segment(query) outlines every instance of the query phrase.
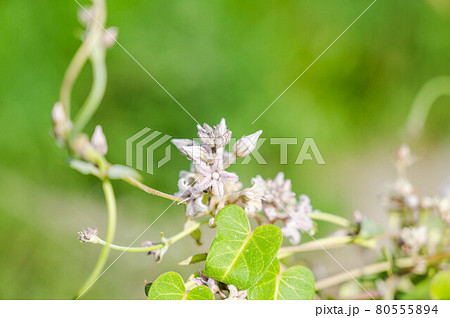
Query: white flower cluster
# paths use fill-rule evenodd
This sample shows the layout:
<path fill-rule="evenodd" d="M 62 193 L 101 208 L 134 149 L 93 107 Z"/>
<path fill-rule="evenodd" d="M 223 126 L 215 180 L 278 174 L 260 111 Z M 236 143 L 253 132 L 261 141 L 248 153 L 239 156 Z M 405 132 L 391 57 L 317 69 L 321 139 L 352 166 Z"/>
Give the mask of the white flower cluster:
<path fill-rule="evenodd" d="M 228 167 L 235 161 L 236 157 L 242 158 L 247 156 L 254 150 L 257 141 L 262 132 L 261 130 L 249 136 L 244 136 L 235 143 L 232 153 L 225 151 L 224 147 L 230 142 L 232 133 L 231 131 L 227 129 L 225 119 L 222 119 L 219 124 L 213 128 L 206 124 L 202 126 L 198 125 L 198 132 L 199 142 L 187 139 L 176 139 L 172 140 L 173 144 L 189 159 L 193 162 L 190 171 L 181 171 L 178 183 L 179 191 L 176 195 L 188 204 L 186 211 L 189 216 L 194 216 L 200 212 L 205 212 L 209 206 L 214 206 L 223 202 L 230 193 L 226 193 L 238 189 L 242 186 L 238 183 L 238 175 L 224 170 Z M 208 203 L 205 205 L 204 198 L 209 193 Z M 235 186 L 228 186 L 235 183 Z"/>
<path fill-rule="evenodd" d="M 444 223 L 448 226 L 450 226 L 450 194 L 449 196 L 439 197 L 427 197 L 423 198 L 421 204 L 424 209 L 434 211 L 432 212 L 438 213 L 437 214 Z"/>
<path fill-rule="evenodd" d="M 406 252 L 411 255 L 418 255 L 419 251 L 427 242 L 427 230 L 425 226 L 420 226 L 418 227 L 406 227 L 402 229 L 400 236 L 401 241 L 401 245 Z"/>
<path fill-rule="evenodd" d="M 300 232 L 308 232 L 313 228 L 314 224 L 309 215 L 313 210 L 309 197 L 305 195 L 300 195 L 299 200 L 296 200 L 296 195 L 292 190 L 292 185 L 290 180 L 285 180 L 284 175 L 281 171 L 273 180 L 269 179 L 265 180 L 259 175 L 252 180 L 253 186 L 248 192 L 253 193 L 252 200 L 244 201 L 244 211 L 258 212 L 262 210 L 267 219 L 272 222 L 280 219 L 284 224 L 282 231 L 283 235 L 290 238 L 290 244 L 298 244 L 301 239 Z M 246 193 L 245 189 L 242 193 Z"/>
<path fill-rule="evenodd" d="M 235 143 L 232 152 L 225 151 L 225 146 L 230 143 L 232 132 L 228 130 L 224 118 L 219 124 L 213 127 L 206 124 L 202 126 L 198 125 L 198 141 L 187 139 L 173 139 L 172 142 L 192 163 L 190 171 L 181 171 L 178 183 L 179 190 L 175 195 L 186 203 L 186 212 L 188 216 L 196 216 L 202 213 L 215 213 L 228 204 L 235 204 L 241 206 L 249 217 L 257 217 L 257 213 L 262 213 L 271 224 L 277 221 L 283 222 L 282 232 L 284 236 L 290 238 L 291 244 L 298 244 L 301 239 L 301 232 L 309 232 L 315 225 L 309 216 L 313 211 L 309 197 L 302 195 L 297 200 L 296 195 L 292 190 L 291 181 L 284 178 L 284 174 L 280 172 L 273 180 L 269 179 L 265 180 L 259 175 L 252 179 L 252 187 L 242 189 L 242 184 L 238 182 L 238 175 L 225 170 L 238 158 L 246 157 L 254 150 L 262 131 L 258 131 L 251 135 L 244 136 Z"/>

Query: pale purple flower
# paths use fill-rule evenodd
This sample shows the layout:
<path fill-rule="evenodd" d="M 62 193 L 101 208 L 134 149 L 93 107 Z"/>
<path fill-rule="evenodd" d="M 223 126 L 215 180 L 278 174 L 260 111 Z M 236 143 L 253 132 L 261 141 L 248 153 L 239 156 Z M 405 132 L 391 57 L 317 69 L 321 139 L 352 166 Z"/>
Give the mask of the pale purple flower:
<path fill-rule="evenodd" d="M 99 238 L 98 237 L 98 230 L 96 227 L 95 229 L 88 227 L 87 231 L 83 229 L 82 231 L 78 232 L 77 233 L 77 238 L 81 241 L 79 242 L 87 243 L 85 242 L 94 243 L 98 243 Z"/>
<path fill-rule="evenodd" d="M 97 150 L 100 154 L 104 156 L 107 153 L 108 149 L 106 138 L 100 125 L 97 125 L 91 138 L 91 143 L 95 150 Z"/>
<path fill-rule="evenodd" d="M 294 245 L 300 243 L 301 237 L 300 232 L 308 232 L 313 228 L 314 224 L 312 220 L 309 216 L 310 213 L 312 213 L 312 208 L 309 197 L 305 195 L 301 195 L 297 204 L 291 209 L 287 213 L 289 217 L 286 220 L 285 225 L 282 229 L 283 236 L 290 238 L 290 243 Z"/>
<path fill-rule="evenodd" d="M 238 290 L 236 286 L 230 284 L 227 287 L 229 291 L 229 295 L 227 299 L 225 300 L 245 300 L 247 296 L 248 293 L 247 290 Z"/>
<path fill-rule="evenodd" d="M 194 184 L 198 177 L 195 173 L 188 172 L 183 170 L 180 174 L 180 178 L 178 182 L 179 192 L 174 195 L 184 200 L 182 201 L 186 203 L 186 213 L 190 216 L 195 216 L 199 212 L 204 212 L 207 210 L 207 206 L 203 203 L 204 193 L 195 189 Z"/>
<path fill-rule="evenodd" d="M 224 191 L 224 183 L 231 182 L 237 182 L 239 177 L 235 174 L 223 170 L 223 165 L 221 160 L 216 160 L 213 165 L 199 164 L 195 165 L 195 170 L 203 176 L 195 185 L 195 189 L 199 192 L 207 190 L 211 188 L 214 195 L 220 199 L 223 197 Z"/>
<path fill-rule="evenodd" d="M 426 244 L 427 240 L 427 230 L 425 226 L 418 227 L 406 227 L 402 229 L 400 236 L 404 250 L 409 254 L 413 254 L 413 255 L 417 254 L 422 247 Z"/>
<path fill-rule="evenodd" d="M 212 128 L 207 124 L 205 123 L 203 126 L 197 125 L 198 131 L 198 137 L 200 138 L 201 142 L 207 145 L 211 148 L 222 148 L 229 143 L 232 135 L 231 131 L 227 129 L 225 120 L 226 119 L 222 118 L 219 124 Z"/>
<path fill-rule="evenodd" d="M 233 151 L 238 158 L 243 158 L 249 155 L 255 148 L 260 135 L 262 134 L 262 130 L 260 130 L 248 136 L 244 136 L 239 139 L 235 144 L 233 147 Z"/>
<path fill-rule="evenodd" d="M 289 180 L 284 180 L 284 174 L 281 172 L 277 174 L 274 180 L 269 179 L 265 180 L 259 175 L 252 179 L 252 183 L 260 187 L 264 193 L 262 196 L 263 210 L 267 218 L 272 221 L 281 216 L 278 212 L 291 207 L 295 204 L 295 194 L 292 190 L 291 181 Z"/>

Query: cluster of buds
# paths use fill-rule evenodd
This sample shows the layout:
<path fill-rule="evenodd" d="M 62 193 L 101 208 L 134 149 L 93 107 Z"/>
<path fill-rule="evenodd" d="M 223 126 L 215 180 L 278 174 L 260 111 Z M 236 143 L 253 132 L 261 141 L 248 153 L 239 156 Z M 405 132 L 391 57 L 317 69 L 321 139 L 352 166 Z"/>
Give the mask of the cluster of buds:
<path fill-rule="evenodd" d="M 53 129 L 53 133 L 55 138 L 60 146 L 64 145 L 65 142 L 70 132 L 72 127 L 72 123 L 61 102 L 56 102 L 52 110 Z"/>
<path fill-rule="evenodd" d="M 217 294 L 221 298 L 227 300 L 245 300 L 247 296 L 247 290 L 238 290 L 236 286 L 230 284 L 225 287 L 229 292 L 227 297 L 219 285 L 219 282 L 211 278 L 206 276 L 199 270 L 199 276 L 191 278 L 191 281 L 195 283 L 198 286 L 206 286 L 211 290 L 213 294 Z"/>
<path fill-rule="evenodd" d="M 179 192 L 175 194 L 186 203 L 186 212 L 188 216 L 195 216 L 199 214 L 209 212 L 214 214 L 227 204 L 235 204 L 241 206 L 249 217 L 256 217 L 259 212 L 271 223 L 278 221 L 283 222 L 282 232 L 284 236 L 290 238 L 291 244 L 298 244 L 301 239 L 301 232 L 307 232 L 311 230 L 314 224 L 308 215 L 313 212 L 310 200 L 306 195 L 301 195 L 297 200 L 296 195 L 292 190 L 291 181 L 284 178 L 284 174 L 280 172 L 273 180 L 269 179 L 265 180 L 259 175 L 252 179 L 252 187 L 242 189 L 242 184 L 238 182 L 238 176 L 225 170 L 238 158 L 247 157 L 255 148 L 262 131 L 258 131 L 251 135 L 242 137 L 234 144 L 232 153 L 224 150 L 225 146 L 230 142 L 232 133 L 227 127 L 223 118 L 218 125 L 213 128 L 206 124 L 202 126 L 198 125 L 198 133 L 199 141 L 184 139 L 173 139 L 173 143 L 192 163 L 190 171 L 181 171 L 178 183 Z"/>
<path fill-rule="evenodd" d="M 88 227 L 88 229 L 87 230 L 83 230 L 79 232 L 77 232 L 77 237 L 80 242 L 85 243 L 89 242 L 90 243 L 97 244 L 99 241 L 98 233 L 98 229 L 96 227 L 95 229 Z"/>
<path fill-rule="evenodd" d="M 188 205 L 186 211 L 188 216 L 194 216 L 207 210 L 212 211 L 224 205 L 232 194 L 241 187 L 236 174 L 225 170 L 234 162 L 237 157 L 241 158 L 247 156 L 254 150 L 257 141 L 262 132 L 261 130 L 249 136 L 245 136 L 236 142 L 232 153 L 225 151 L 225 146 L 228 145 L 231 139 L 232 132 L 227 129 L 225 119 L 222 119 L 219 124 L 213 127 L 205 124 L 203 126 L 197 125 L 199 141 L 186 139 L 175 139 L 171 141 L 192 163 L 190 171 L 182 171 L 178 182 L 179 192 L 175 195 L 182 199 Z"/>
<path fill-rule="evenodd" d="M 398 174 L 398 180 L 390 186 L 389 197 L 389 210 L 400 213 L 399 217 L 395 217 L 395 231 L 398 231 L 398 244 L 402 251 L 414 258 L 417 262 L 414 272 L 421 273 L 426 270 L 426 262 L 418 256 L 435 251 L 442 239 L 442 234 L 440 230 L 429 223 L 425 223 L 425 218 L 432 217 L 437 215 L 446 226 L 450 226 L 450 196 L 436 197 L 420 197 L 417 192 L 407 178 L 406 173 L 406 169 L 412 165 L 417 158 L 411 154 L 410 148 L 406 145 L 402 145 L 395 155 L 395 164 Z"/>
<path fill-rule="evenodd" d="M 427 229 L 423 225 L 418 227 L 406 227 L 402 229 L 400 236 L 400 245 L 404 251 L 408 254 L 413 256 L 417 256 L 420 250 L 427 242 Z"/>
<path fill-rule="evenodd" d="M 243 194 L 252 193 L 251 200 L 242 200 L 243 204 L 244 210 L 257 211 L 262 211 L 265 217 L 272 223 L 278 220 L 283 222 L 282 232 L 284 236 L 290 238 L 290 243 L 295 245 L 301 242 L 301 232 L 308 232 L 313 228 L 314 224 L 309 215 L 313 210 L 309 197 L 305 195 L 300 195 L 297 201 L 296 195 L 292 190 L 292 185 L 290 180 L 285 180 L 284 175 L 281 171 L 273 180 L 269 179 L 265 180 L 259 175 L 252 179 L 253 187 L 242 191 Z"/>
<path fill-rule="evenodd" d="M 97 125 L 90 140 L 86 134 L 80 134 L 75 138 L 72 147 L 73 151 L 82 157 L 82 158 L 92 162 L 96 162 L 98 155 L 105 156 L 108 150 L 106 138 L 100 125 Z"/>
<path fill-rule="evenodd" d="M 412 155 L 409 145 L 403 144 L 396 153 L 394 157 L 394 164 L 397 170 L 398 178 L 395 182 L 389 185 L 388 194 L 388 209 L 391 211 L 402 211 L 409 210 L 415 213 L 420 209 L 420 200 L 416 190 L 406 177 L 406 169 L 412 165 L 416 161 L 416 157 Z"/>
<path fill-rule="evenodd" d="M 446 226 L 450 226 L 450 195 L 446 195 L 448 196 L 438 197 L 425 197 L 421 202 L 422 207 L 426 210 L 429 210 L 435 212 Z"/>
<path fill-rule="evenodd" d="M 78 15 L 78 19 L 81 25 L 83 25 L 86 29 L 86 33 L 93 24 L 99 23 L 96 20 L 100 12 L 98 8 L 94 5 L 89 8 L 83 8 L 79 10 Z M 117 42 L 118 32 L 118 28 L 113 26 L 106 29 L 103 34 L 100 42 L 105 49 L 109 49 Z"/>

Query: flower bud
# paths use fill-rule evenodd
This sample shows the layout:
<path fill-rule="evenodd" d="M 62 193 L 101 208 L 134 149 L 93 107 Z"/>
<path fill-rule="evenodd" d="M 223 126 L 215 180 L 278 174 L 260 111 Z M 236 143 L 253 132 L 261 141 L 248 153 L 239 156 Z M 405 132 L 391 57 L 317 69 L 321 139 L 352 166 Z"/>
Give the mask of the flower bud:
<path fill-rule="evenodd" d="M 118 33 L 118 28 L 116 27 L 109 27 L 105 32 L 102 37 L 102 42 L 104 47 L 107 49 L 111 48 L 116 42 L 117 41 Z"/>
<path fill-rule="evenodd" d="M 233 147 L 233 152 L 235 153 L 236 157 L 242 158 L 248 156 L 255 148 L 259 137 L 262 133 L 262 130 L 260 130 L 256 132 L 255 133 L 248 136 L 244 136 L 236 142 L 236 143 Z"/>
<path fill-rule="evenodd" d="M 54 126 L 54 135 L 57 140 L 59 144 L 63 144 L 66 137 L 70 131 L 71 127 L 71 123 L 67 116 L 66 115 L 63 105 L 61 102 L 56 102 L 52 110 L 52 118 Z"/>
<path fill-rule="evenodd" d="M 100 125 L 97 125 L 91 138 L 91 143 L 94 148 L 102 155 L 106 155 L 108 148 L 106 138 Z"/>
<path fill-rule="evenodd" d="M 77 238 L 83 243 L 89 242 L 90 243 L 97 244 L 99 241 L 98 233 L 98 229 L 96 228 L 94 229 L 89 227 L 87 230 L 83 230 L 79 232 L 77 232 Z"/>
<path fill-rule="evenodd" d="M 72 144 L 72 147 L 73 151 L 83 158 L 88 160 L 90 161 L 93 159 L 91 155 L 92 151 L 95 150 L 91 143 L 89 141 L 89 137 L 85 134 L 83 133 L 76 136 Z"/>
<path fill-rule="evenodd" d="M 171 141 L 179 151 L 183 153 L 183 155 L 187 156 L 187 154 L 183 148 L 187 146 L 198 145 L 200 145 L 194 141 L 190 139 L 172 139 Z"/>
<path fill-rule="evenodd" d="M 207 152 L 204 148 L 199 145 L 192 144 L 192 145 L 183 147 L 184 152 L 188 158 L 194 162 L 194 163 L 207 162 L 208 157 L 208 153 Z"/>

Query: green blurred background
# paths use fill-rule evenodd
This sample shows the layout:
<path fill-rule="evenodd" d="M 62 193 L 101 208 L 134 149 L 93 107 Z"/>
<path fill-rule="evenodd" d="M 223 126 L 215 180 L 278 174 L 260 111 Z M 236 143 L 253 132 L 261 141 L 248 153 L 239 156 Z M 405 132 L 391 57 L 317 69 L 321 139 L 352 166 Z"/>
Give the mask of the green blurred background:
<path fill-rule="evenodd" d="M 448 0 L 380 0 L 356 23 L 252 126 L 253 120 L 373 1 L 369 0 L 265 0 L 259 1 L 109 0 L 108 26 L 119 26 L 119 42 L 173 94 L 199 122 L 215 124 L 224 116 L 235 138 L 262 129 L 265 137 L 313 137 L 327 164 L 321 167 L 313 162 L 293 165 L 301 145 L 290 145 L 288 165 L 279 164 L 279 147 L 267 143 L 260 150 L 269 165 L 259 166 L 255 163 L 232 167 L 246 186 L 252 176 L 272 177 L 280 170 L 291 178 L 296 192 L 309 194 L 316 209 L 346 215 L 356 208 L 381 219 L 380 197 L 384 184 L 395 177 L 389 157 L 401 140 L 401 133 L 411 104 L 419 89 L 429 80 L 440 75 L 450 75 L 450 6 Z M 0 1 L 0 151 L 0 299 L 70 299 L 93 268 L 100 250 L 98 246 L 80 244 L 75 237 L 76 232 L 88 226 L 99 227 L 101 236 L 105 234 L 106 211 L 100 184 L 97 179 L 81 175 L 67 166 L 64 153 L 55 144 L 51 136 L 51 108 L 57 100 L 64 71 L 79 44 L 77 37 L 82 30 L 77 20 L 78 5 L 72 0 Z M 125 140 L 145 126 L 178 138 L 195 137 L 195 123 L 117 45 L 107 52 L 108 86 L 103 103 L 86 130 L 91 135 L 96 122 L 103 126 L 110 148 L 108 158 L 111 162 L 125 164 Z M 161 264 L 156 265 L 152 257 L 141 254 L 123 255 L 84 297 L 98 299 L 144 299 L 143 281 L 152 280 L 164 271 L 175 270 L 186 276 L 200 267 L 179 268 L 175 264 L 196 251 L 204 251 L 207 247 L 198 247 L 189 239 L 172 247 Z M 447 96 L 438 100 L 427 124 L 427 130 L 417 147 L 423 158 L 414 178 L 427 191 L 436 190 L 448 179 L 450 100 Z M 120 212 L 116 243 L 127 245 L 152 222 L 171 202 L 151 196 L 120 182 L 114 182 Z M 168 193 L 175 193 L 179 169 L 188 169 L 188 161 L 173 150 L 173 159 L 154 174 L 145 176 L 145 183 Z M 184 222 L 183 207 L 172 206 L 139 240 L 157 239 L 161 230 L 170 236 L 180 230 Z M 76 85 L 72 101 L 75 109 L 82 103 L 90 87 L 90 69 L 87 65 Z M 112 251 L 109 262 L 120 254 Z M 328 257 L 322 260 L 333 265 Z"/>

